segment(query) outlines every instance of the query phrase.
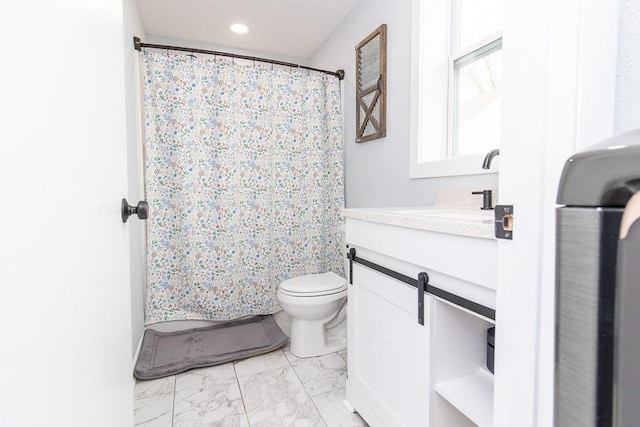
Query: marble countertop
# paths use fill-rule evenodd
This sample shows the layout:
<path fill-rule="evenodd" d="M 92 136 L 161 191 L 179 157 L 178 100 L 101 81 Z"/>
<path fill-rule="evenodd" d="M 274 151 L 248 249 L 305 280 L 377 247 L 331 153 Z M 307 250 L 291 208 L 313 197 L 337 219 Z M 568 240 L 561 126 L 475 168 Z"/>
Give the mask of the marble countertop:
<path fill-rule="evenodd" d="M 347 218 L 397 226 L 435 232 L 487 239 L 495 239 L 494 232 L 494 211 L 490 210 L 451 208 L 428 207 L 422 208 L 407 208 L 398 207 L 394 208 L 353 208 L 343 209 L 343 215 Z"/>

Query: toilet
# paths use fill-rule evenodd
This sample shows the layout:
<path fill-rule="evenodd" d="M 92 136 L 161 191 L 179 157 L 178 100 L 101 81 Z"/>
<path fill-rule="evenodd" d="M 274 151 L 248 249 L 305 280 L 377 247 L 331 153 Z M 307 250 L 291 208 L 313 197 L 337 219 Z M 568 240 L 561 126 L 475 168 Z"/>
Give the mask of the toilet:
<path fill-rule="evenodd" d="M 290 350 L 293 355 L 303 358 L 317 356 L 346 349 L 347 284 L 347 280 L 332 272 L 295 277 L 284 281 L 278 286 L 277 297 L 282 308 L 292 318 L 291 323 Z"/>

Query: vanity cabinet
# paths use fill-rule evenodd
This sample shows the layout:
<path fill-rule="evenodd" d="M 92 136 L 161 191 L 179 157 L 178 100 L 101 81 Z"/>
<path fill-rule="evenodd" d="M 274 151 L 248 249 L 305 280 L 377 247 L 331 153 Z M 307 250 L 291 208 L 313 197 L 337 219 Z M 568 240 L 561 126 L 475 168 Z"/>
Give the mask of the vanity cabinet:
<path fill-rule="evenodd" d="M 413 426 L 456 427 L 493 425 L 493 374 L 486 369 L 487 330 L 494 325 L 496 267 L 496 243 L 494 239 L 461 236 L 352 218 L 345 212 L 347 245 L 357 253 L 348 287 L 348 361 L 347 402 L 373 427 Z M 424 295 L 424 325 L 418 322 L 418 289 L 370 265 L 383 267 L 402 276 L 418 279 L 418 273 L 427 272 L 432 289 Z M 475 307 L 486 308 L 479 315 Z"/>

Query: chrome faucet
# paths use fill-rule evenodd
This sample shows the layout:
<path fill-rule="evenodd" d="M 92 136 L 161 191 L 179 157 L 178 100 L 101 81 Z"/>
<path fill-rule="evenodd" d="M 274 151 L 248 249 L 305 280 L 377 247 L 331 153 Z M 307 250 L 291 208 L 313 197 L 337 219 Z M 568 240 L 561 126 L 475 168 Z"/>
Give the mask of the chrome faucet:
<path fill-rule="evenodd" d="M 500 154 L 500 150 L 499 149 L 496 149 L 489 151 L 486 155 L 483 162 L 482 168 L 485 169 L 490 169 L 491 163 L 494 157 Z"/>

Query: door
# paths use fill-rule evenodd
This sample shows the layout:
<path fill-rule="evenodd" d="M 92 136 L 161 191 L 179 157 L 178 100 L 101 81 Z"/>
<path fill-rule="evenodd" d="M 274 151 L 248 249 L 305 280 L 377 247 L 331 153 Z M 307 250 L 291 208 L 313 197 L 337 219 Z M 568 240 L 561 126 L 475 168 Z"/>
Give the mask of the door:
<path fill-rule="evenodd" d="M 496 427 L 529 426 L 548 426 L 553 424 L 555 301 L 555 213 L 558 182 L 565 160 L 573 153 L 612 135 L 615 99 L 616 53 L 618 1 L 597 2 L 580 0 L 570 2 L 514 0 L 504 2 L 502 106 L 502 132 L 498 204 L 514 204 L 514 240 L 499 240 L 498 245 L 498 283 L 496 303 L 494 422 Z"/>
<path fill-rule="evenodd" d="M 353 284 L 349 285 L 348 352 L 348 369 L 347 400 L 372 427 L 391 427 L 395 426 L 418 427 L 430 425 L 431 364 L 430 359 L 430 331 L 432 327 L 431 312 L 433 298 L 425 295 L 424 325 L 418 325 L 417 289 L 355 263 L 353 269 Z"/>
<path fill-rule="evenodd" d="M 0 9 L 0 33 L 3 43 L 0 76 L 3 85 L 0 100 L 1 145 L 0 158 L 0 308 L 0 364 L 3 368 L 0 408 L 0 424 L 10 426 L 129 426 L 133 424 L 130 295 L 127 227 L 119 218 L 119 202 L 126 194 L 126 172 L 122 0 L 31 0 L 2 2 Z"/>

